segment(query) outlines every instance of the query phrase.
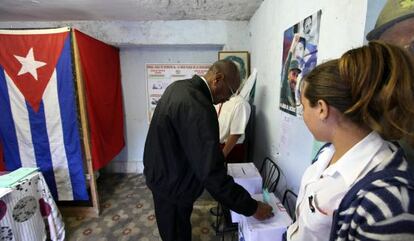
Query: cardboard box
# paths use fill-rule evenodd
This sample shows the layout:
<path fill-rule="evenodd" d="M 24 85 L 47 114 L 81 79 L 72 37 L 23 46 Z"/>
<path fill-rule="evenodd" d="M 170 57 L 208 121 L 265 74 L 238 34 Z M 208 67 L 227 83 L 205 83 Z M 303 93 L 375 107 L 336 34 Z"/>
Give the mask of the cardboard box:
<path fill-rule="evenodd" d="M 235 182 L 243 187 L 251 194 L 258 194 L 262 193 L 262 178 L 258 170 L 253 163 L 229 163 L 227 167 L 228 167 L 228 174 L 234 178 Z M 231 211 L 231 218 L 233 223 L 241 222 L 243 215 L 239 214 L 235 212 Z"/>
<path fill-rule="evenodd" d="M 243 217 L 239 225 L 239 241 L 281 241 L 283 233 L 285 232 L 287 228 L 292 222 L 292 220 L 283 206 L 279 199 L 275 197 L 272 192 L 270 195 L 270 205 L 272 206 L 274 215 L 272 218 L 262 221 L 260 221 L 252 217 Z M 254 199 L 262 201 L 264 197 L 260 194 L 252 195 Z"/>

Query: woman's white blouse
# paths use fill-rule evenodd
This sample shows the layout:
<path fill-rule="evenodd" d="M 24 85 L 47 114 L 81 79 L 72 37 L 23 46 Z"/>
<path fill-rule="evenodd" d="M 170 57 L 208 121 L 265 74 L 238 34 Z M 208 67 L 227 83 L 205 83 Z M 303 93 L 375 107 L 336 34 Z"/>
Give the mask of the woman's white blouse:
<path fill-rule="evenodd" d="M 319 156 L 317 161 L 307 169 L 303 175 L 296 205 L 296 222 L 291 225 L 287 231 L 287 240 L 293 240 L 320 241 L 329 240 L 333 212 L 337 209 L 343 197 L 353 184 L 376 166 L 383 160 L 388 158 L 393 154 L 389 146 L 390 144 L 382 139 L 379 134 L 373 131 L 348 151 L 335 163 L 331 166 L 327 167 L 336 149 L 331 145 L 323 150 Z"/>

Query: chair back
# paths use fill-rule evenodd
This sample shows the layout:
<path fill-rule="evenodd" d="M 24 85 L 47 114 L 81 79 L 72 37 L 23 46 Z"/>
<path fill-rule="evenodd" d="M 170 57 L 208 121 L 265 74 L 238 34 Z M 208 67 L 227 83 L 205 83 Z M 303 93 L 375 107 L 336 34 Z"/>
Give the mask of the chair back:
<path fill-rule="evenodd" d="M 292 191 L 293 190 L 287 189 L 284 193 L 282 201 L 282 203 L 287 210 L 288 214 L 289 214 L 293 221 L 295 221 L 295 206 L 297 198 L 297 194 Z"/>
<path fill-rule="evenodd" d="M 263 188 L 267 188 L 269 192 L 275 192 L 280 178 L 280 169 L 275 162 L 268 157 L 265 157 L 263 161 L 260 169 L 260 173 L 262 177 L 263 181 Z"/>

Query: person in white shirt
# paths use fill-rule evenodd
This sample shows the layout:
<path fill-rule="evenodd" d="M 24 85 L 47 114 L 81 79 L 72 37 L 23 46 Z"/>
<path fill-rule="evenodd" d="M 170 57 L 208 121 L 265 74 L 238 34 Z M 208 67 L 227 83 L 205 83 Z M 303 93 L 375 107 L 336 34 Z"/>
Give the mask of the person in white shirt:
<path fill-rule="evenodd" d="M 241 96 L 238 94 L 231 97 L 228 101 L 223 103 L 219 106 L 218 115 L 220 134 L 220 142 L 222 146 L 223 153 L 226 159 L 226 163 L 237 163 L 244 162 L 246 152 L 244 143 L 245 137 L 245 130 L 250 117 L 251 109 L 250 104 Z"/>
<path fill-rule="evenodd" d="M 228 101 L 216 106 L 219 124 L 220 142 L 223 153 L 226 159 L 226 163 L 236 163 L 245 162 L 247 152 L 245 143 L 245 132 L 251 113 L 251 107 L 248 101 L 250 97 L 251 92 L 256 80 L 257 71 L 254 69 L 252 73 L 248 78 L 244 80 L 236 94 L 231 97 Z"/>
<path fill-rule="evenodd" d="M 414 110 L 412 106 L 414 102 L 414 76 L 412 60 L 402 48 L 381 42 L 374 41 L 365 46 L 347 51 L 341 58 L 332 60 L 319 65 L 304 78 L 301 88 L 301 102 L 303 106 L 303 119 L 315 139 L 332 144 L 322 149 L 315 163 L 310 166 L 303 175 L 296 205 L 296 221 L 288 228 L 285 239 L 294 241 L 299 240 L 313 241 L 339 240 L 413 240 L 414 209 L 409 207 L 414 200 L 413 182 L 407 182 L 398 188 L 384 181 L 378 183 L 375 192 L 368 192 L 355 207 L 349 208 L 340 214 L 359 218 L 348 222 L 334 223 L 334 228 L 341 227 L 333 234 L 341 238 L 330 239 L 333 217 L 339 214 L 337 210 L 349 190 L 360 180 L 376 171 L 390 168 L 390 163 L 394 164 L 393 168 L 405 173 L 409 173 L 405 158 L 396 159 L 396 153 L 402 153 L 391 141 L 405 138 L 414 144 Z M 380 234 L 381 230 L 387 230 L 388 234 Z"/>

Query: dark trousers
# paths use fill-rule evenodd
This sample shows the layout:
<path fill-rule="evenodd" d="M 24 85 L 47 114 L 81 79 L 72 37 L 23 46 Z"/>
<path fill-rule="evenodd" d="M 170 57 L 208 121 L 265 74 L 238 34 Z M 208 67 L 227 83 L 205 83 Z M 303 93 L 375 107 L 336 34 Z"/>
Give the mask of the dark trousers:
<path fill-rule="evenodd" d="M 158 229 L 161 237 L 163 241 L 191 241 L 192 229 L 190 219 L 193 208 L 193 205 L 183 204 L 178 203 L 180 202 L 173 202 L 170 200 L 162 197 L 154 192 L 152 192 L 153 194 L 155 213 Z"/>
<path fill-rule="evenodd" d="M 226 162 L 229 163 L 241 163 L 246 162 L 246 155 L 247 153 L 246 146 L 243 142 L 243 144 L 236 144 L 230 152 L 226 158 Z M 223 149 L 225 144 L 220 144 L 221 149 Z"/>

